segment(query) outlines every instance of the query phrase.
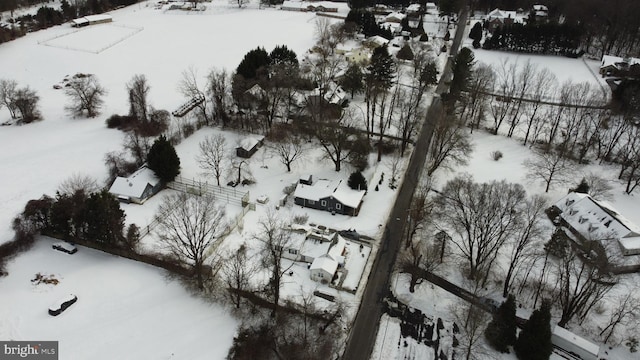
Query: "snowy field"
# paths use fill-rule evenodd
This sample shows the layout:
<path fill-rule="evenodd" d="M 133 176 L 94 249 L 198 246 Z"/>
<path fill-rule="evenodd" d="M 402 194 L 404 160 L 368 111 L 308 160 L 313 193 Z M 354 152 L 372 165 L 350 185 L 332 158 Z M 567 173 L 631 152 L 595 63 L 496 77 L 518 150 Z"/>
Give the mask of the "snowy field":
<path fill-rule="evenodd" d="M 120 26 L 109 24 L 102 24 L 73 30 L 66 34 L 58 35 L 51 39 L 40 42 L 41 45 L 56 47 L 69 50 L 73 50 L 93 53 L 97 54 L 110 48 L 143 30 L 143 28 L 138 28 L 126 26 Z"/>
<path fill-rule="evenodd" d="M 29 34 L 22 38 L 0 45 L 0 66 L 3 70 L 2 78 L 14 79 L 22 86 L 28 86 L 37 91 L 44 120 L 27 126 L 0 127 L 0 160 L 3 175 L 0 179 L 0 242 L 10 240 L 12 235 L 10 227 L 11 220 L 24 206 L 29 199 L 39 198 L 43 193 L 53 195 L 59 183 L 74 173 L 89 175 L 102 182 L 107 177 L 103 159 L 107 152 L 119 150 L 123 139 L 123 132 L 105 128 L 104 121 L 112 113 L 126 113 L 128 109 L 125 85 L 135 74 L 145 74 L 151 87 L 149 96 L 150 104 L 156 108 L 172 111 L 184 101 L 177 88 L 182 72 L 192 66 L 203 79 L 210 68 L 217 67 L 233 71 L 246 52 L 258 46 L 263 46 L 269 51 L 279 44 L 285 44 L 301 57 L 313 45 L 314 14 L 255 8 L 238 9 L 224 1 L 208 3 L 209 9 L 204 12 L 164 12 L 153 9 L 152 2 L 145 2 L 111 12 L 115 22 L 105 26 L 97 25 L 98 36 L 74 42 L 75 46 L 85 49 L 101 47 L 122 36 L 122 26 L 145 28 L 140 32 L 98 54 L 38 44 L 43 41 L 67 41 L 89 29 L 52 40 L 56 36 L 66 34 L 74 30 L 67 24 Z M 52 89 L 65 77 L 79 72 L 94 74 L 108 92 L 101 115 L 93 119 L 71 119 L 64 109 L 67 99 L 62 90 Z M 10 119 L 7 109 L 0 109 L 0 124 Z M 231 32 L 239 23 L 252 25 Z"/>
<path fill-rule="evenodd" d="M 217 305 L 209 304 L 189 294 L 178 281 L 167 279 L 164 270 L 83 247 L 73 256 L 51 249 L 52 239 L 42 238 L 37 241 L 35 247 L 8 265 L 9 276 L 0 281 L 0 340 L 59 340 L 60 358 L 66 360 L 107 359 L 223 359 L 232 343 L 238 323 L 230 314 Z M 47 308 L 70 293 L 77 296 L 78 301 L 57 317 L 48 315 Z M 58 281 L 57 285 L 32 282 L 37 273 Z"/>

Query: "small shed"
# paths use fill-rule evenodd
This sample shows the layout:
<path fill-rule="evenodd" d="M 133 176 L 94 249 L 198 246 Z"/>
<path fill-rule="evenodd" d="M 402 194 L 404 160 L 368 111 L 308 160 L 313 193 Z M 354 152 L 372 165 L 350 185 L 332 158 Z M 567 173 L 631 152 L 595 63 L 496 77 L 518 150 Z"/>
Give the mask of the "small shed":
<path fill-rule="evenodd" d="M 251 137 L 247 137 L 240 141 L 239 145 L 236 149 L 236 156 L 243 158 L 249 158 L 263 145 L 264 137 L 262 136 L 258 137 L 255 136 Z"/>
<path fill-rule="evenodd" d="M 145 166 L 144 166 L 128 177 L 117 177 L 108 191 L 115 196 L 121 201 L 126 202 L 131 202 L 141 204 L 161 190 L 162 186 L 161 180 L 157 177 L 153 171 Z"/>
<path fill-rule="evenodd" d="M 312 185 L 313 181 L 313 176 L 310 174 L 306 174 L 308 175 L 302 175 L 299 180 L 300 185 L 301 184 L 308 185 Z"/>

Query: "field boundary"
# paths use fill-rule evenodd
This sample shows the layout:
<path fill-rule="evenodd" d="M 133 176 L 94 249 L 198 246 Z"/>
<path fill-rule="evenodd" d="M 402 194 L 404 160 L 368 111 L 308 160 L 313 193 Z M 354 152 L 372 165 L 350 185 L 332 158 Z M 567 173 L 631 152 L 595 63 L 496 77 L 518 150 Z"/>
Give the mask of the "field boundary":
<path fill-rule="evenodd" d="M 63 49 L 68 50 L 78 51 L 88 53 L 98 54 L 114 46 L 135 35 L 144 30 L 144 27 L 138 27 L 125 25 L 107 24 L 100 24 L 102 25 L 93 25 L 94 27 L 87 27 L 75 30 L 67 33 L 54 36 L 54 37 L 43 40 L 36 42 L 40 45 Z M 114 41 L 109 42 L 108 44 L 96 50 L 82 49 L 84 48 L 69 46 L 65 46 L 49 44 L 51 41 L 75 34 L 79 32 L 94 29 L 97 26 L 106 26 L 122 28 L 133 30 L 124 36 L 118 38 Z"/>

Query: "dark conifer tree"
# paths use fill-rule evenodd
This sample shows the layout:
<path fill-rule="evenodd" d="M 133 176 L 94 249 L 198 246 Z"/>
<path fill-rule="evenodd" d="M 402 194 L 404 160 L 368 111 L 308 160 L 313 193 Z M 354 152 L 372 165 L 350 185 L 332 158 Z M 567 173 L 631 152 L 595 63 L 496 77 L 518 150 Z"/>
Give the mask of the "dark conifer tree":
<path fill-rule="evenodd" d="M 511 295 L 509 295 L 506 301 L 502 303 L 494 315 L 485 332 L 485 336 L 489 344 L 495 349 L 500 352 L 505 353 L 509 352 L 508 346 L 516 344 L 516 307 L 515 298 Z"/>
<path fill-rule="evenodd" d="M 87 240 L 100 242 L 115 245 L 119 243 L 123 238 L 123 233 L 125 216 L 124 211 L 120 209 L 119 203 L 117 199 L 105 189 L 100 192 L 94 193 L 86 200 L 86 221 L 87 225 L 86 238 Z"/>
<path fill-rule="evenodd" d="M 154 171 L 156 175 L 164 182 L 168 182 L 173 181 L 180 172 L 180 160 L 174 148 L 164 135 L 162 135 L 155 141 L 150 150 L 147 157 L 147 164 L 150 169 Z"/>
<path fill-rule="evenodd" d="M 351 189 L 358 190 L 367 190 L 367 182 L 366 180 L 360 171 L 356 171 L 351 174 L 348 180 L 348 185 Z"/>
<path fill-rule="evenodd" d="M 553 349 L 551 341 L 551 327 L 550 322 L 551 318 L 550 311 L 550 305 L 548 301 L 543 301 L 540 309 L 534 311 L 530 318 L 525 324 L 515 344 L 514 349 L 519 360 L 545 360 L 549 359 Z"/>

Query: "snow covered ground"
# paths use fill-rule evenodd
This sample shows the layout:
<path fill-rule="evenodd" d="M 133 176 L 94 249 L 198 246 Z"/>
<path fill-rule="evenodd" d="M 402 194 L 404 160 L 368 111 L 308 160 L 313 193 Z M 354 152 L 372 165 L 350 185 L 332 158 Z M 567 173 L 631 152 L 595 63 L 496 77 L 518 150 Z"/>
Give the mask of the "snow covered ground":
<path fill-rule="evenodd" d="M 61 359 L 223 359 L 231 345 L 238 323 L 231 315 L 218 305 L 208 303 L 188 293 L 178 281 L 166 278 L 164 270 L 83 247 L 73 256 L 52 249 L 53 239 L 43 238 L 37 241 L 33 249 L 21 255 L 7 267 L 10 275 L 0 280 L 0 340 L 58 340 Z M 77 295 L 78 301 L 57 317 L 49 316 L 47 308 L 69 293 Z M 32 282 L 37 273 L 58 281 L 57 285 Z"/>
<path fill-rule="evenodd" d="M 106 128 L 104 121 L 110 114 L 128 112 L 125 84 L 136 74 L 145 74 L 151 87 L 149 98 L 152 107 L 171 111 L 185 101 L 177 90 L 182 71 L 192 66 L 201 78 L 213 67 L 233 71 L 247 51 L 261 45 L 269 51 L 276 45 L 285 44 L 302 58 L 313 42 L 316 14 L 257 8 L 254 4 L 241 10 L 223 1 L 213 1 L 204 12 L 163 11 L 154 9 L 153 2 L 145 2 L 111 12 L 114 23 L 87 27 L 78 31 L 67 24 L 34 33 L 0 46 L 0 67 L 5 70 L 1 76 L 38 91 L 43 121 L 23 126 L 0 126 L 0 162 L 4 176 L 0 177 L 0 243 L 12 239 L 11 220 L 21 211 L 28 200 L 38 198 L 43 194 L 54 195 L 59 184 L 74 173 L 92 176 L 102 183 L 107 176 L 104 160 L 105 153 L 122 149 L 123 132 Z M 61 351 L 72 359 L 101 358 L 89 355 L 91 350 L 108 358 L 135 358 L 174 359 L 224 358 L 238 324 L 220 308 L 191 297 L 177 282 L 166 280 L 158 269 L 84 248 L 72 257 L 52 250 L 47 239 L 38 242 L 34 249 L 16 258 L 8 266 L 9 276 L 0 280 L 0 293 L 12 295 L 0 298 L 0 338 L 21 339 L 47 338 L 61 340 Z M 271 201 L 247 213 L 241 225 L 230 234 L 219 248 L 221 252 L 234 250 L 243 243 L 248 244 L 252 255 L 260 252 L 256 226 L 268 211 L 277 211 L 285 219 L 308 215 L 308 222 L 337 229 L 352 229 L 376 239 L 398 192 L 387 185 L 391 176 L 389 156 L 378 164 L 373 156 L 364 175 L 371 185 L 359 215 L 352 217 L 295 206 L 291 197 L 286 205 L 274 210 L 285 189 L 304 175 L 346 181 L 352 169 L 347 166 L 337 173 L 318 147 L 314 148 L 287 173 L 284 166 L 263 147 L 247 163 L 258 183 L 238 189 L 250 192 L 250 202 L 265 194 Z M 360 243 L 348 240 L 345 287 L 359 290 L 356 295 L 311 281 L 306 263 L 294 263 L 281 291 L 284 299 L 295 300 L 315 290 L 334 295 L 346 308 L 345 321 L 353 315 L 377 246 L 375 239 L 360 250 Z M 108 91 L 101 115 L 93 119 L 71 118 L 65 111 L 66 95 L 52 86 L 78 72 L 94 74 Z M 175 147 L 181 159 L 182 177 L 211 182 L 216 181 L 200 169 L 196 160 L 199 144 L 206 136 L 221 133 L 219 129 L 203 128 Z M 123 204 L 127 222 L 144 227 L 150 223 L 160 202 L 171 191 L 165 191 L 141 205 Z M 46 309 L 61 295 L 70 292 L 78 296 L 79 301 L 56 319 L 46 315 Z M 38 272 L 60 279 L 58 286 L 32 286 L 29 281 Z M 245 134 L 223 131 L 230 153 Z M 142 240 L 143 249 L 158 250 L 156 237 L 153 232 Z M 326 308 L 334 305 L 320 298 L 315 298 L 318 307 Z M 0 109 L 0 123 L 9 120 L 7 109 Z M 227 210 L 230 217 L 240 211 L 231 205 Z M 347 13 L 346 3 L 339 3 L 339 13 Z M 137 348 L 133 344 L 139 337 L 142 341 Z M 384 172 L 384 181 L 374 190 Z"/>
<path fill-rule="evenodd" d="M 490 134 L 484 131 L 474 131 L 472 137 L 474 151 L 466 166 L 462 166 L 450 172 L 440 171 L 435 174 L 435 188 L 440 188 L 445 185 L 446 181 L 462 173 L 472 174 L 476 182 L 486 182 L 503 179 L 523 184 L 528 194 L 544 194 L 544 185 L 536 179 L 530 179 L 522 162 L 532 155 L 531 148 L 523 146 L 519 140 Z M 428 316 L 452 320 L 451 309 L 463 301 L 427 282 L 417 286 L 414 294 L 408 293 L 408 278 L 405 274 L 396 275 L 394 291 L 399 300 L 422 311 Z M 640 224 L 640 198 L 634 193 L 628 196 L 624 191 L 624 184 L 617 179 L 618 168 L 613 165 L 581 165 L 574 179 L 576 185 L 581 179 L 583 174 L 594 172 L 607 180 L 613 188 L 611 204 L 624 216 L 636 224 Z M 409 346 L 404 348 L 400 335 L 399 324 L 395 319 L 383 318 L 379 332 L 375 350 L 372 359 L 388 359 L 421 358 L 417 355 L 429 349 L 424 345 L 419 345 L 407 338 Z M 590 320 L 579 326 L 571 323 L 571 331 L 595 342 L 598 340 L 599 326 L 604 326 L 608 320 L 606 309 L 613 307 L 611 303 L 616 296 L 633 288 L 637 289 L 640 277 L 637 273 L 617 277 L 621 284 L 615 287 L 606 297 L 601 311 L 591 311 Z M 456 261 L 450 261 L 437 271 L 440 275 L 461 286 L 471 289 L 456 265 Z M 620 345 L 610 349 L 608 345 L 601 344 L 601 356 L 606 359 L 616 360 L 637 359 L 634 354 L 629 353 L 628 348 Z M 549 201 L 554 202 L 567 194 L 568 185 L 554 187 L 545 195 Z M 480 358 L 484 359 L 515 359 L 515 355 L 500 355 L 492 351 Z M 493 160 L 491 153 L 497 149 L 505 155 L 498 161 Z M 500 294 L 486 294 L 499 300 Z M 625 330 L 621 328 L 619 334 L 625 334 Z"/>

